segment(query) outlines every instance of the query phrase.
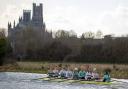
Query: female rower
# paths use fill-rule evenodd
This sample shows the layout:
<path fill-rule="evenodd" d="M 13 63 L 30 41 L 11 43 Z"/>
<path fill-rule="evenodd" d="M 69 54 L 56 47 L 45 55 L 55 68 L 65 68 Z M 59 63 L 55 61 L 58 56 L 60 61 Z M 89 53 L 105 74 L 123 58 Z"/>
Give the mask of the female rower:
<path fill-rule="evenodd" d="M 99 75 L 96 71 L 96 68 L 94 68 L 92 74 L 92 79 L 95 80 L 99 80 L 100 79 Z"/>
<path fill-rule="evenodd" d="M 78 74 L 79 76 L 78 68 L 75 68 L 73 72 L 73 79 L 78 80 L 76 79 L 80 79 L 79 78 Z"/>
<path fill-rule="evenodd" d="M 85 76 L 85 80 L 92 80 L 92 72 L 91 71 L 87 71 Z"/>
<path fill-rule="evenodd" d="M 79 72 L 79 79 L 85 79 L 85 76 L 86 74 L 84 66 L 81 66 L 81 70 Z"/>
<path fill-rule="evenodd" d="M 54 77 L 53 68 L 51 67 L 48 68 L 48 74 L 47 72 L 48 76 L 49 77 Z"/>
<path fill-rule="evenodd" d="M 103 77 L 103 82 L 110 82 L 110 74 L 107 72 L 106 71 Z"/>
<path fill-rule="evenodd" d="M 58 67 L 57 65 L 53 70 L 54 75 L 52 76 L 54 77 L 58 77 L 59 76 L 59 72 Z"/>
<path fill-rule="evenodd" d="M 60 78 L 66 78 L 66 68 L 63 67 L 60 71 L 60 73 L 59 71 Z"/>
<path fill-rule="evenodd" d="M 69 66 L 66 72 L 66 78 L 68 79 L 72 79 L 73 77 L 73 73 L 71 68 Z"/>
<path fill-rule="evenodd" d="M 94 71 L 93 73 L 92 71 L 92 79 L 95 80 L 99 80 L 100 78 L 98 73 Z"/>

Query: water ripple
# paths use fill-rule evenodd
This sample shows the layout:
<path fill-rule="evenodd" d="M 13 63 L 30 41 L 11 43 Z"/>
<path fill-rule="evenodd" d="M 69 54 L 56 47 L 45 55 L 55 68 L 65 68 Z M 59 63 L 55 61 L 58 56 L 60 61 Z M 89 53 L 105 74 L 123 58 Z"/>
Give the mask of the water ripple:
<path fill-rule="evenodd" d="M 85 84 L 76 84 L 60 83 L 51 82 L 39 80 L 32 80 L 34 79 L 44 77 L 47 75 L 43 74 L 39 74 L 25 73 L 21 73 L 7 72 L 3 72 L 1 73 L 0 74 L 0 89 L 128 89 L 128 85 L 127 87 L 128 83 L 126 82 L 118 81 L 111 85 L 107 85 L 101 86 L 101 85 Z"/>

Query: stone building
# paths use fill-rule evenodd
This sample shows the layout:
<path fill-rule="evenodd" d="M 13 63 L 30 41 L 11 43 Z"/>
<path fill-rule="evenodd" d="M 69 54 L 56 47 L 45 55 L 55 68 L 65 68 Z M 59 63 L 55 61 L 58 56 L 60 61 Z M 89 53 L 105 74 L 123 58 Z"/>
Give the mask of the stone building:
<path fill-rule="evenodd" d="M 17 24 L 16 24 L 15 20 L 13 24 L 12 25 L 9 21 L 8 24 L 8 37 L 12 47 L 15 52 L 17 53 L 19 53 L 15 51 L 17 51 L 16 46 L 19 44 L 19 46 L 17 48 L 19 48 L 20 44 L 21 46 L 23 42 L 20 40 L 19 40 L 17 35 L 19 35 L 19 34 L 23 36 L 25 35 L 21 32 L 24 30 L 30 29 L 35 30 L 33 31 L 37 33 L 35 33 L 38 38 L 42 40 L 39 41 L 41 41 L 40 43 L 37 44 L 40 44 L 42 42 L 48 41 L 50 41 L 52 38 L 52 32 L 48 32 L 46 29 L 45 23 L 43 19 L 43 4 L 41 3 L 38 5 L 35 4 L 37 3 L 33 3 L 33 7 L 32 11 L 30 10 L 23 10 L 23 16 L 19 17 L 19 20 Z M 22 47 L 21 49 L 23 49 Z"/>
<path fill-rule="evenodd" d="M 9 21 L 8 24 L 8 37 L 10 37 L 17 31 L 19 31 L 28 27 L 30 27 L 35 30 L 39 30 L 40 34 L 41 32 L 44 37 L 46 36 L 47 37 L 52 37 L 52 34 L 47 32 L 46 29 L 45 22 L 44 24 L 43 17 L 43 5 L 41 2 L 38 7 L 35 2 L 34 4 L 33 2 L 33 12 L 31 17 L 31 10 L 23 10 L 23 16 L 21 17 L 19 17 L 19 23 L 16 24 L 14 20 L 13 27 L 12 25 Z"/>

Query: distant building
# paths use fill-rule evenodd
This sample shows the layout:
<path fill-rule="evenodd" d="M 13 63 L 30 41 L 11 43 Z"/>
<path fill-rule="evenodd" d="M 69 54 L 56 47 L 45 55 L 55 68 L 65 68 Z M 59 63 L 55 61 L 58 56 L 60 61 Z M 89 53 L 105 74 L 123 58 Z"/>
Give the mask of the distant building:
<path fill-rule="evenodd" d="M 46 28 L 45 24 L 43 20 L 43 5 L 41 2 L 38 7 L 35 2 L 34 4 L 33 2 L 33 9 L 32 13 L 33 11 L 32 15 L 32 19 L 31 16 L 31 10 L 23 10 L 23 16 L 21 17 L 19 17 L 19 23 L 16 24 L 14 20 L 13 27 L 12 25 L 9 21 L 8 24 L 8 37 L 12 40 L 16 39 L 15 38 L 15 36 L 16 32 L 20 32 L 20 31 L 29 27 L 30 27 L 35 30 L 38 30 L 41 34 L 43 38 L 41 39 L 47 39 L 52 38 L 52 33 L 48 33 L 46 30 Z"/>
<path fill-rule="evenodd" d="M 52 32 L 48 32 L 46 29 L 46 28 L 45 24 L 43 20 L 43 4 L 35 5 L 37 4 L 33 3 L 33 10 L 31 14 L 31 10 L 23 10 L 23 16 L 18 18 L 20 19 L 19 20 L 17 24 L 16 24 L 14 20 L 13 26 L 9 21 L 8 24 L 8 36 L 11 46 L 13 49 L 13 53 L 16 57 L 21 58 L 23 58 L 25 56 L 26 52 L 27 49 L 25 49 L 27 44 L 32 42 L 28 42 L 31 40 L 35 40 L 33 41 L 38 45 L 42 46 L 44 44 L 48 42 L 51 42 L 52 38 Z M 32 31 L 33 29 L 33 35 L 32 33 L 33 38 L 28 40 L 29 39 L 24 38 L 25 36 L 24 31 L 27 31 L 28 29 L 28 35 L 30 35 L 31 36 L 29 32 L 31 28 Z M 34 45 L 33 42 L 32 45 Z M 32 13 L 32 17 L 31 15 Z M 25 41 L 26 40 L 28 41 Z"/>

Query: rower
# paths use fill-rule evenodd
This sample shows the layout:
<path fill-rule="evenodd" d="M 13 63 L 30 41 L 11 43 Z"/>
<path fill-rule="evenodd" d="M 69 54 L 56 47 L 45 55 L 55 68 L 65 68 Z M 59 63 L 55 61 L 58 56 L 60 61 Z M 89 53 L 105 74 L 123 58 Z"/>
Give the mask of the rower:
<path fill-rule="evenodd" d="M 68 68 L 66 71 L 66 78 L 68 79 L 72 79 L 73 75 L 72 69 L 69 67 Z"/>
<path fill-rule="evenodd" d="M 48 73 L 48 77 L 54 77 L 53 74 L 54 76 L 53 69 L 54 68 L 49 67 L 48 71 L 47 75 Z"/>
<path fill-rule="evenodd" d="M 92 74 L 92 79 L 95 80 L 99 80 L 100 79 L 99 75 L 96 71 L 96 68 L 94 68 Z"/>
<path fill-rule="evenodd" d="M 80 79 L 79 78 L 78 74 L 79 76 L 78 68 L 75 68 L 73 72 L 73 79 L 78 80 L 76 79 Z"/>
<path fill-rule="evenodd" d="M 86 72 L 85 71 L 84 66 L 81 66 L 81 70 L 79 72 L 79 79 L 83 79 L 81 80 L 85 79 Z"/>
<path fill-rule="evenodd" d="M 100 78 L 98 73 L 96 72 L 92 72 L 92 79 L 95 80 L 99 80 Z"/>
<path fill-rule="evenodd" d="M 85 80 L 92 80 L 92 72 L 91 71 L 87 71 L 85 76 Z"/>
<path fill-rule="evenodd" d="M 60 71 L 60 73 L 59 71 L 60 78 L 66 78 L 66 68 L 63 67 Z"/>
<path fill-rule="evenodd" d="M 59 76 L 59 71 L 57 65 L 53 70 L 54 75 L 52 76 L 57 77 Z"/>
<path fill-rule="evenodd" d="M 105 72 L 104 76 L 103 77 L 103 82 L 110 82 L 110 78 L 111 80 L 109 72 Z"/>

